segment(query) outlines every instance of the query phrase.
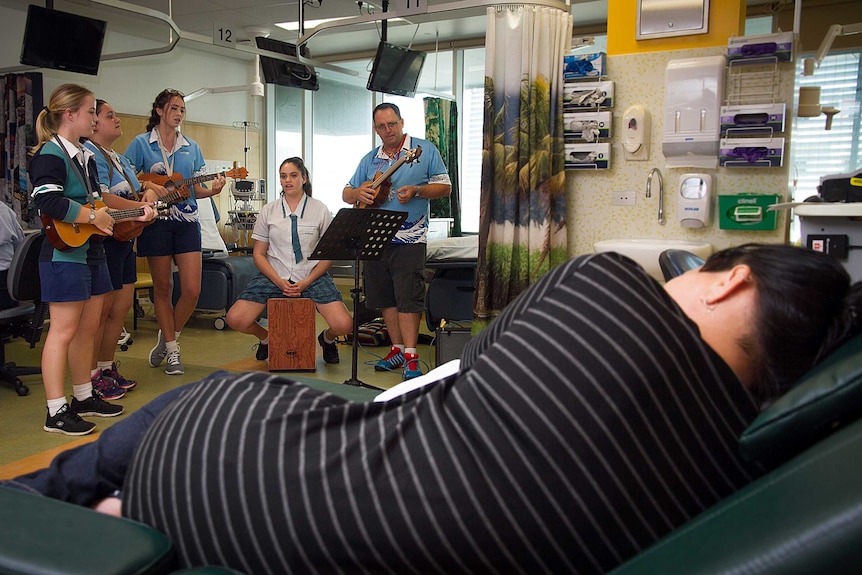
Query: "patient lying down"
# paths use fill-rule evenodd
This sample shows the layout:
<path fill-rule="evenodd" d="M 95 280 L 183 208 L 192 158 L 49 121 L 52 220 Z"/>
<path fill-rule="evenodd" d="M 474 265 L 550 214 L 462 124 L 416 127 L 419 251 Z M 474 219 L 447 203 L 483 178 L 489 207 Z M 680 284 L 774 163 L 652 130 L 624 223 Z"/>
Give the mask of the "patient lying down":
<path fill-rule="evenodd" d="M 15 480 L 18 486 L 149 524 L 172 537 L 184 566 L 225 565 L 247 573 L 416 572 L 606 572 L 763 473 L 763 469 L 738 457 L 737 439 L 764 402 L 777 395 L 858 327 L 852 310 L 860 294 L 841 265 L 825 255 L 789 246 L 748 245 L 715 253 L 704 266 L 660 286 L 631 260 L 612 253 L 582 256 L 553 269 L 506 308 L 497 320 L 468 344 L 457 373 L 382 402 L 356 403 L 265 373 L 215 373 L 204 380 L 167 393 L 104 432 L 97 442 L 60 455 L 50 468 Z M 107 496 L 121 489 L 122 500 Z"/>

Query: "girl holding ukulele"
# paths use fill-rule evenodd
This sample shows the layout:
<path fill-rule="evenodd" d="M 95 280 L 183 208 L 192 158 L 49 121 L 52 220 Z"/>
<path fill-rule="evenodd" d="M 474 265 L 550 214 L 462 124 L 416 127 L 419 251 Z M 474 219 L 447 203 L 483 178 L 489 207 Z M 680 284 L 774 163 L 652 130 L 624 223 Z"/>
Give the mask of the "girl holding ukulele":
<path fill-rule="evenodd" d="M 224 174 L 213 175 L 212 190 L 200 184 L 194 184 L 187 199 L 172 205 L 169 219 L 157 221 L 144 229 L 138 240 L 138 257 L 146 257 L 153 280 L 155 314 L 159 324 L 158 339 L 149 356 L 149 364 L 156 368 L 167 358 L 166 375 L 182 375 L 184 370 L 177 341 L 180 333 L 196 307 L 201 288 L 202 261 L 201 234 L 196 200 L 219 194 L 226 183 Z M 183 93 L 165 88 L 154 100 L 146 132 L 135 137 L 124 154 L 141 173 L 171 178 L 176 173 L 183 179 L 206 175 L 206 168 L 201 150 L 197 143 L 182 134 L 180 128 L 186 112 Z M 172 302 L 173 286 L 172 262 L 177 264 L 181 293 L 175 307 Z"/>
<path fill-rule="evenodd" d="M 95 337 L 99 325 L 105 294 L 112 291 L 101 235 L 94 234 L 79 247 L 60 249 L 47 240 L 42 243 L 39 266 L 42 301 L 49 302 L 51 320 L 42 355 L 42 371 L 48 410 L 44 431 L 83 436 L 91 432 L 96 425 L 83 420 L 82 416 L 114 417 L 123 412 L 122 406 L 107 403 L 93 386 L 90 373 Z M 111 235 L 115 221 L 105 207 L 95 209 L 95 197 L 99 190 L 96 177 L 97 171 L 92 152 L 82 147 L 79 142 L 92 135 L 96 117 L 94 94 L 84 87 L 72 84 L 63 84 L 52 93 L 47 107 L 40 111 L 36 120 L 38 143 L 32 151 L 30 170 L 34 201 L 48 229 L 56 229 L 52 222 L 94 225 L 101 234 Z M 68 404 L 63 391 L 67 361 L 73 384 L 73 398 Z M 156 214 L 150 206 L 144 206 L 140 220 L 152 219 Z"/>
<path fill-rule="evenodd" d="M 114 237 L 105 238 L 104 247 L 113 290 L 106 294 L 100 325 L 95 342 L 95 354 L 92 365 L 91 374 L 94 385 L 97 389 L 107 389 L 105 395 L 123 396 L 124 390 L 132 389 L 137 383 L 121 375 L 114 357 L 124 321 L 133 304 L 135 284 L 137 280 L 134 238 L 146 224 L 141 222 L 121 222 L 116 225 Z M 96 99 L 96 122 L 93 133 L 84 146 L 93 153 L 98 172 L 98 179 L 103 188 L 103 201 L 109 208 L 126 209 L 140 207 L 142 203 L 151 204 L 169 192 L 155 182 L 139 182 L 128 159 L 113 150 L 113 144 L 122 134 L 121 123 L 112 106 L 107 101 Z"/>

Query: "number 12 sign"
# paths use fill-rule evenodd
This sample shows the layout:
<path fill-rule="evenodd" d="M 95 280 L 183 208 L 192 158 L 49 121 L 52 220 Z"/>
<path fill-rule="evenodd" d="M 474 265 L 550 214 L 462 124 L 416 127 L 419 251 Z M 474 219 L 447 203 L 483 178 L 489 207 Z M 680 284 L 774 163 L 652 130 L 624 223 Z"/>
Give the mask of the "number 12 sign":
<path fill-rule="evenodd" d="M 213 44 L 231 48 L 235 48 L 235 40 L 232 28 L 228 25 L 224 23 L 213 21 Z"/>

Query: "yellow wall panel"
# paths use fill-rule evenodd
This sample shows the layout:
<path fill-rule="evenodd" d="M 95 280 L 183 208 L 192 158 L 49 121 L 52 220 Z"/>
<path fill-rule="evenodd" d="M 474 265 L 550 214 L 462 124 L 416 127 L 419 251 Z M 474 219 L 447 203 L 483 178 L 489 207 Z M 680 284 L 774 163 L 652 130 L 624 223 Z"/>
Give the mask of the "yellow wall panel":
<path fill-rule="evenodd" d="M 746 0 L 710 0 L 708 23 L 708 33 L 644 40 L 636 40 L 637 0 L 608 0 L 608 55 L 619 55 L 721 46 L 726 46 L 729 37 L 743 35 L 746 10 Z"/>

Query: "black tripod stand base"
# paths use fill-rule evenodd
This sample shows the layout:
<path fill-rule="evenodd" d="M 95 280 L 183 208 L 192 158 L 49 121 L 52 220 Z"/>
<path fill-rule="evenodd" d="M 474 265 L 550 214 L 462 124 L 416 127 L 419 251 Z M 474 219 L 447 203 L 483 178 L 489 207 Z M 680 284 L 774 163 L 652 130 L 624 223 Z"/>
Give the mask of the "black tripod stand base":
<path fill-rule="evenodd" d="M 369 210 L 345 208 L 339 211 L 319 241 L 314 251 L 307 259 L 337 260 L 354 259 L 354 287 L 351 291 L 353 307 L 352 376 L 343 384 L 383 391 L 383 389 L 361 382 L 357 376 L 358 325 L 357 314 L 360 293 L 359 272 L 361 260 L 380 260 L 384 245 L 391 241 L 407 217 L 407 212 L 374 209 Z"/>
<path fill-rule="evenodd" d="M 384 389 L 371 385 L 365 383 L 360 380 L 353 378 L 343 381 L 344 385 L 350 385 L 364 388 L 377 390 L 380 391 L 384 391 Z"/>

